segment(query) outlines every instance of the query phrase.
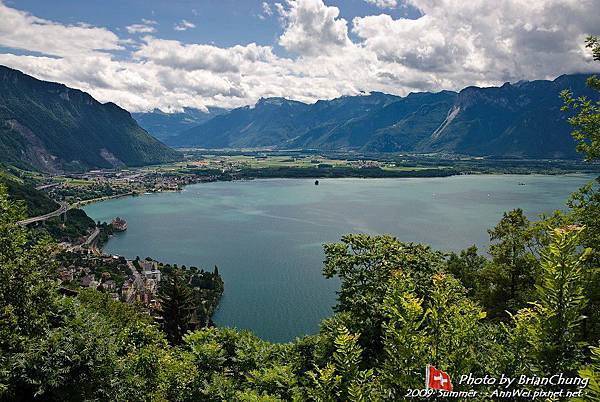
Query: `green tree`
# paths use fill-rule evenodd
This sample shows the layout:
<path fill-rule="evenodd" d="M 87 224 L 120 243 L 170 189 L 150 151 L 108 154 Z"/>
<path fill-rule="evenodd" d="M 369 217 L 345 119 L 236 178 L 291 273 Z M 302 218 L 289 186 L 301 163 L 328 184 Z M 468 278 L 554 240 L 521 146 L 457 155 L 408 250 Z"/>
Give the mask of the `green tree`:
<path fill-rule="evenodd" d="M 569 118 L 569 121 L 574 128 L 572 135 L 577 143 L 577 150 L 585 155 L 588 161 L 592 161 L 600 158 L 600 101 L 594 102 L 585 97 L 574 97 L 571 91 L 566 90 L 561 93 L 565 103 L 563 110 L 577 112 L 577 114 Z M 591 49 L 594 60 L 600 61 L 600 42 L 598 37 L 591 36 L 586 39 L 586 47 Z M 596 76 L 591 76 L 587 81 L 587 85 L 600 93 L 600 79 Z"/>
<path fill-rule="evenodd" d="M 530 227 L 530 223 L 521 209 L 515 209 L 504 214 L 499 223 L 492 229 L 488 231 L 492 242 L 489 251 L 492 258 L 491 263 L 486 266 L 481 275 L 484 288 L 481 297 L 492 318 L 508 318 L 505 311 L 515 312 L 526 305 L 532 298 L 535 281 L 536 260 L 529 248 L 533 236 Z"/>
<path fill-rule="evenodd" d="M 382 306 L 393 272 L 400 270 L 410 273 L 415 285 L 415 292 L 419 295 L 425 295 L 434 274 L 443 270 L 444 262 L 442 253 L 432 251 L 428 246 L 401 242 L 391 236 L 372 236 L 359 234 L 343 236 L 341 242 L 324 245 L 325 253 L 324 274 L 328 279 L 336 275 L 341 279 L 341 288 L 338 294 L 338 303 L 333 309 L 339 313 L 347 313 L 348 320 L 345 324 L 352 333 L 361 333 L 360 342 L 368 359 L 375 359 L 383 351 L 383 334 L 382 325 L 386 318 Z"/>
<path fill-rule="evenodd" d="M 515 324 L 514 331 L 511 335 L 512 348 L 515 358 L 522 360 L 520 364 L 522 369 L 544 373 L 567 372 L 573 373 L 579 368 L 583 359 L 583 343 L 579 340 L 578 330 L 585 317 L 583 313 L 587 300 L 585 296 L 584 273 L 590 249 L 578 252 L 579 237 L 583 229 L 577 226 L 570 226 L 554 230 L 551 235 L 553 241 L 541 252 L 541 282 L 536 286 L 537 300 L 531 307 L 520 310 L 513 318 Z"/>
<path fill-rule="evenodd" d="M 478 330 L 481 320 L 487 316 L 475 302 L 466 297 L 466 290 L 456 279 L 449 275 L 440 273 L 434 276 L 431 292 L 431 297 L 426 309 L 427 321 L 427 328 L 431 341 L 431 354 L 432 362 L 441 368 L 451 369 L 456 375 L 471 373 L 481 357 L 477 355 L 475 346 L 478 341 Z"/>
<path fill-rule="evenodd" d="M 467 290 L 469 296 L 473 297 L 477 296 L 479 299 L 481 296 L 481 274 L 489 261 L 483 256 L 479 255 L 477 247 L 474 245 L 464 250 L 463 250 L 458 254 L 453 252 L 449 254 L 447 265 L 447 270 L 456 278 L 460 281 Z"/>
<path fill-rule="evenodd" d="M 279 400 L 292 400 L 298 391 L 298 380 L 292 371 L 290 366 L 286 364 L 274 364 L 250 371 L 247 377 L 248 381 L 248 385 L 260 395 L 268 395 Z"/>
<path fill-rule="evenodd" d="M 386 293 L 383 308 L 388 319 L 383 325 L 385 336 L 384 346 L 385 357 L 381 366 L 382 379 L 386 395 L 393 400 L 401 399 L 407 388 L 421 388 L 423 381 L 422 376 L 425 366 L 430 363 L 432 338 L 427 330 L 427 321 L 426 308 L 423 304 L 423 300 L 415 295 L 414 283 L 407 274 L 397 270 Z"/>
<path fill-rule="evenodd" d="M 238 331 L 233 329 L 211 327 L 185 334 L 182 349 L 193 357 L 192 361 L 199 375 L 189 399 L 203 401 L 228 400 L 306 400 L 298 397 L 301 393 L 300 380 L 306 373 L 296 375 L 292 365 L 301 357 L 294 352 L 293 345 L 271 344 L 261 340 L 247 331 Z"/>
<path fill-rule="evenodd" d="M 189 329 L 192 317 L 196 309 L 193 292 L 186 281 L 186 277 L 181 270 L 177 269 L 174 272 L 166 276 L 161 282 L 158 294 L 158 299 L 160 302 L 160 313 L 164 321 L 163 326 L 168 339 L 172 344 L 176 345 L 181 343 L 183 336 Z"/>
<path fill-rule="evenodd" d="M 76 299 L 66 298 L 61 303 L 61 317 L 64 321 L 59 326 L 49 329 L 44 335 L 30 339 L 29 347 L 23 352 L 15 355 L 21 363 L 12 369 L 27 386 L 20 388 L 14 399 L 30 400 L 34 397 L 51 401 L 69 401 L 113 399 L 115 389 L 112 383 L 118 376 L 117 341 L 116 328 L 95 311 L 83 308 Z"/>
<path fill-rule="evenodd" d="M 544 357 L 549 363 L 551 368 L 566 370 L 575 370 L 579 365 L 579 353 L 578 334 L 577 329 L 585 318 L 583 311 L 587 303 L 584 290 L 584 275 L 585 263 L 591 250 L 586 248 L 582 253 L 577 252 L 581 227 L 572 226 L 554 230 L 553 241 L 547 248 L 542 251 L 541 260 L 542 275 L 541 282 L 536 288 L 539 296 L 539 302 L 535 305 L 544 317 L 542 325 L 545 337 Z"/>
<path fill-rule="evenodd" d="M 498 339 L 494 337 L 490 338 L 484 334 L 490 330 L 482 324 L 486 314 L 477 304 L 467 297 L 465 289 L 453 276 L 443 273 L 433 275 L 429 296 L 426 300 L 417 296 L 414 291 L 415 285 L 408 274 L 400 271 L 395 273 L 385 298 L 384 307 L 389 319 L 384 325 L 385 333 L 385 359 L 377 365 L 382 381 L 385 395 L 391 400 L 400 400 L 408 388 L 418 388 L 422 387 L 424 367 L 428 364 L 433 364 L 437 367 L 452 372 L 454 376 L 470 373 L 488 373 L 496 365 L 492 361 L 498 356 L 493 354 L 499 348 L 492 346 Z"/>
<path fill-rule="evenodd" d="M 600 345 L 596 347 L 593 346 L 590 348 L 591 352 L 591 363 L 580 370 L 579 373 L 580 377 L 589 379 L 589 383 L 585 391 L 585 397 L 580 400 L 587 401 L 596 401 L 600 400 Z"/>
<path fill-rule="evenodd" d="M 19 358 L 31 345 L 31 340 L 43 335 L 55 321 L 60 320 L 57 316 L 58 309 L 56 288 L 55 267 L 50 241 L 46 238 L 35 235 L 16 223 L 25 218 L 25 208 L 21 202 L 9 199 L 5 186 L 0 183 L 0 398 L 3 394 L 14 396 L 17 391 L 24 392 L 28 385 L 22 384 L 20 378 L 16 377 L 15 365 L 20 365 Z"/>
<path fill-rule="evenodd" d="M 585 309 L 584 314 L 590 318 L 583 322 L 581 327 L 583 338 L 588 341 L 594 341 L 600 338 L 600 287 L 596 285 L 600 282 L 600 271 L 592 268 L 600 267 L 600 192 L 590 183 L 573 194 L 570 198 L 567 204 L 571 209 L 571 211 L 564 223 L 575 223 L 585 228 L 583 232 L 579 237 L 582 247 L 590 249 L 590 253 L 589 258 L 586 263 L 588 267 L 583 273 L 585 277 L 584 282 L 585 292 L 588 303 Z"/>
<path fill-rule="evenodd" d="M 597 161 L 600 157 L 600 101 L 595 102 L 583 96 L 577 97 L 570 91 L 566 90 L 561 93 L 565 103 L 563 110 L 577 113 L 568 119 L 574 129 L 572 135 L 577 143 L 577 150 L 585 155 L 587 161 Z M 600 176 L 595 183 L 588 184 L 572 195 L 568 202 L 572 212 L 570 217 L 572 221 L 586 227 L 586 234 L 580 237 L 583 246 L 591 248 L 591 255 L 589 261 L 590 268 L 600 266 L 600 194 L 598 190 Z M 600 280 L 600 275 L 597 270 L 587 269 L 586 274 L 586 294 L 589 302 L 584 313 L 591 318 L 585 321 L 582 328 L 584 338 L 591 341 L 600 338 L 600 288 L 594 285 Z M 591 49 L 592 56 L 595 61 L 600 61 L 600 38 L 591 35 L 586 41 L 586 47 Z M 587 86 L 600 93 L 600 77 L 592 76 L 587 79 Z"/>
<path fill-rule="evenodd" d="M 332 358 L 325 367 L 309 372 L 312 383 L 308 393 L 312 400 L 319 402 L 339 401 L 360 402 L 378 402 L 381 398 L 378 387 L 378 382 L 374 375 L 373 369 L 361 370 L 363 349 L 358 344 L 359 335 L 350 333 L 348 329 L 342 326 L 338 328 L 334 341 L 335 348 Z"/>

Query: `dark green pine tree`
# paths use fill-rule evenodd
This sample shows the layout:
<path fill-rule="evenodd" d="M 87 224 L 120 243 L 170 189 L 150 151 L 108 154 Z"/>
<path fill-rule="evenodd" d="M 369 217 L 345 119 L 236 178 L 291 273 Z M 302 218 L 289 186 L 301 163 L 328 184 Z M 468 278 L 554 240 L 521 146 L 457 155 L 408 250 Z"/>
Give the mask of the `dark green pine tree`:
<path fill-rule="evenodd" d="M 164 320 L 163 327 L 169 341 L 175 345 L 180 344 L 183 336 L 189 327 L 190 321 L 196 308 L 192 289 L 188 286 L 185 275 L 181 270 L 177 269 L 172 274 L 165 277 L 161 283 L 158 295 L 161 306 L 160 312 Z"/>

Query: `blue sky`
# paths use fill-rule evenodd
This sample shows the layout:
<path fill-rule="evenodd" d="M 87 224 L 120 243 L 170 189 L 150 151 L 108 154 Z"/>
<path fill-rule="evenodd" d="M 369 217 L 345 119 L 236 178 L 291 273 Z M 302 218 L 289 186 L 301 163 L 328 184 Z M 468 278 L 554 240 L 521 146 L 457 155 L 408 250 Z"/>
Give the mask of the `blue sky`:
<path fill-rule="evenodd" d="M 286 51 L 277 45 L 277 40 L 283 29 L 276 15 L 270 16 L 265 15 L 263 5 L 265 1 L 255 0 L 170 0 L 88 0 L 84 1 L 74 0 L 12 0 L 5 3 L 42 18 L 69 24 L 83 22 L 93 25 L 106 27 L 117 32 L 127 32 L 125 27 L 140 22 L 144 19 L 157 21 L 155 35 L 168 39 L 174 39 L 187 42 L 207 43 L 222 47 L 229 47 L 238 44 L 254 43 L 278 47 L 278 51 Z M 327 2 L 328 5 L 337 6 L 340 10 L 340 16 L 349 21 L 356 17 L 380 13 L 382 9 L 363 0 L 337 0 Z M 386 13 L 396 18 L 407 16 L 414 18 L 420 13 L 412 7 L 385 9 Z M 196 24 L 195 28 L 179 31 L 172 28 L 183 20 Z M 274 1 L 266 2 L 273 8 Z"/>
<path fill-rule="evenodd" d="M 598 71 L 584 43 L 586 35 L 600 33 L 600 0 L 504 0 L 500 2 L 485 0 L 180 0 L 173 1 L 145 0 L 0 0 L 0 63 L 45 80 L 60 82 L 90 93 L 101 102 L 112 101 L 131 111 L 153 110 L 178 111 L 185 107 L 205 108 L 209 106 L 234 107 L 253 104 L 261 97 L 279 96 L 306 102 L 377 91 L 401 95 L 417 91 L 459 90 L 470 85 L 488 86 L 510 81 L 554 78 L 560 74 Z"/>

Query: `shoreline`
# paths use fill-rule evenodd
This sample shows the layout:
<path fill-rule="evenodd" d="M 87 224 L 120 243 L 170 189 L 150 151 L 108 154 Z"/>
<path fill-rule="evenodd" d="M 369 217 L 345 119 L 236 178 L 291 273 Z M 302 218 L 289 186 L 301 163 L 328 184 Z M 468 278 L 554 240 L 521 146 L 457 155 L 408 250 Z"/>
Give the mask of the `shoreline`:
<path fill-rule="evenodd" d="M 133 196 L 137 193 L 133 191 L 129 191 L 131 192 L 102 197 L 86 200 L 79 201 L 71 205 L 70 205 L 69 209 L 81 209 L 81 207 L 98 202 L 106 201 L 108 200 L 126 197 L 129 196 Z"/>
<path fill-rule="evenodd" d="M 346 176 L 340 177 L 308 177 L 288 176 L 266 177 L 247 177 L 231 179 L 219 179 L 211 181 L 199 181 L 195 183 L 185 184 L 179 189 L 175 190 L 153 191 L 138 192 L 132 191 L 127 193 L 104 197 L 81 201 L 69 207 L 71 208 L 80 208 L 97 203 L 110 200 L 128 197 L 134 197 L 167 193 L 180 193 L 190 186 L 202 184 L 221 182 L 245 182 L 259 180 L 269 181 L 274 180 L 320 180 L 324 179 L 331 180 L 346 180 L 350 179 L 363 180 L 383 180 L 406 179 L 444 179 L 468 176 L 546 176 L 550 177 L 587 175 L 600 177 L 600 172 L 575 172 L 553 173 L 540 173 L 536 172 L 528 173 L 505 173 L 470 172 L 466 173 L 461 173 L 444 176 L 416 176 L 394 177 L 371 177 L 367 176 L 361 177 Z M 593 176 L 590 180 L 595 180 Z"/>

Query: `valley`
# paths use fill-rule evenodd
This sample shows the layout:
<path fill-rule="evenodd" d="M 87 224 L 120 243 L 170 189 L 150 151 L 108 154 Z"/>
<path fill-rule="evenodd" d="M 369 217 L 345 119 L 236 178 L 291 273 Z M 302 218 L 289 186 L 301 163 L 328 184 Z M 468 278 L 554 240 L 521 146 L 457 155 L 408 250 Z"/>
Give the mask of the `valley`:
<path fill-rule="evenodd" d="M 126 401 L 137 402 L 395 402 L 409 400 L 530 400 L 600 401 L 600 0 L 467 1 L 427 0 L 84 1 L 0 0 L 0 402 Z"/>
<path fill-rule="evenodd" d="M 245 151 L 215 151 L 184 149 L 185 161 L 162 165 L 115 170 L 108 169 L 62 175 L 52 175 L 12 169 L 15 173 L 34 186 L 40 187 L 54 200 L 68 203 L 75 207 L 112 198 L 158 192 L 181 191 L 186 185 L 218 181 L 249 180 L 263 178 L 374 178 L 445 177 L 457 175 L 500 174 L 539 174 L 558 175 L 572 173 L 592 173 L 600 171 L 600 165 L 576 160 L 512 159 L 478 158 L 451 155 L 381 154 L 351 154 L 335 152 Z"/>

